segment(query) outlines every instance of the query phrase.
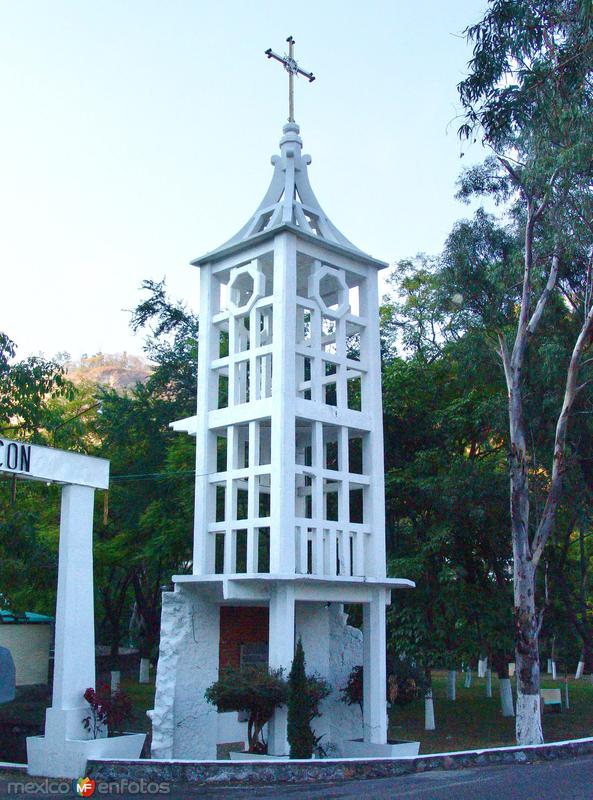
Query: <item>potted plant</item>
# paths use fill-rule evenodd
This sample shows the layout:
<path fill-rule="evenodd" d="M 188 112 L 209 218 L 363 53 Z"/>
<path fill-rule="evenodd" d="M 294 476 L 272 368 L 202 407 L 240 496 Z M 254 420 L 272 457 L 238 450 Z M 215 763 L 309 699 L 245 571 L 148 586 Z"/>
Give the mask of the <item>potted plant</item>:
<path fill-rule="evenodd" d="M 116 735 L 125 721 L 132 718 L 132 708 L 130 700 L 123 692 L 115 693 L 112 697 L 108 686 L 100 686 L 97 691 L 91 687 L 84 692 L 84 700 L 88 705 L 88 713 L 86 717 L 81 716 L 85 713 L 82 707 L 74 710 L 81 713 L 80 737 L 67 738 L 63 744 L 62 754 L 68 763 L 68 769 L 73 771 L 67 775 L 72 777 L 86 774 L 86 762 L 91 759 L 139 759 L 146 737 L 146 733 L 128 733 Z M 27 738 L 27 758 L 30 774 L 42 776 L 45 763 L 44 736 L 36 736 Z"/>
<path fill-rule="evenodd" d="M 248 667 L 241 669 L 227 668 L 221 672 L 219 679 L 206 690 L 205 697 L 208 702 L 216 706 L 219 712 L 238 711 L 248 714 L 248 750 L 244 753 L 231 753 L 231 758 L 246 758 L 261 757 L 267 755 L 267 745 L 263 737 L 263 729 L 272 717 L 276 708 L 286 704 L 287 698 L 287 683 L 282 671 L 259 667 Z"/>

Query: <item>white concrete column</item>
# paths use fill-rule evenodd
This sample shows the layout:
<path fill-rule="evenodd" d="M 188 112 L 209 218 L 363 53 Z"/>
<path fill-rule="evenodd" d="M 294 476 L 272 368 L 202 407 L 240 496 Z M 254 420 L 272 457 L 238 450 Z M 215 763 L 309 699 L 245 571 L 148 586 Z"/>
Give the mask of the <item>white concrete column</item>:
<path fill-rule="evenodd" d="M 209 473 L 216 471 L 216 436 L 209 431 L 208 418 L 209 409 L 216 408 L 218 391 L 217 373 L 211 369 L 211 363 L 218 355 L 217 333 L 211 319 L 218 302 L 218 293 L 215 286 L 215 279 L 212 275 L 211 267 L 207 265 L 200 269 L 200 322 L 198 367 L 196 440 L 199 444 L 196 449 L 195 511 L 194 522 L 193 574 L 204 574 L 215 571 L 211 563 L 214 547 L 207 525 L 214 520 L 213 511 L 215 505 L 213 488 L 209 482 Z"/>
<path fill-rule="evenodd" d="M 367 574 L 379 578 L 386 577 L 385 504 L 384 460 L 380 341 L 378 297 L 378 278 L 376 270 L 369 270 L 367 274 L 366 285 L 361 297 L 362 311 L 367 321 L 367 326 L 363 336 L 362 348 L 368 361 L 368 372 L 363 378 L 362 410 L 373 419 L 373 429 L 366 438 L 364 445 L 363 472 L 371 478 L 368 493 L 370 508 L 364 510 L 368 521 L 372 526 L 372 534 L 368 545 L 371 549 L 367 559 Z"/>
<path fill-rule="evenodd" d="M 283 233 L 276 237 L 274 245 L 274 277 L 272 399 L 271 446 L 271 495 L 270 570 L 272 574 L 291 574 L 295 572 L 295 411 L 296 389 L 295 365 L 296 291 L 296 241 L 294 235 Z"/>
<path fill-rule="evenodd" d="M 95 656 L 92 537 L 94 493 L 93 488 L 69 484 L 62 489 L 55 636 L 55 653 L 52 708 L 46 711 L 46 738 L 88 738 L 81 721 L 87 714 L 88 708 L 83 698 L 85 690 L 90 687 L 95 688 Z"/>
<path fill-rule="evenodd" d="M 376 589 L 370 602 L 363 604 L 363 733 L 365 742 L 380 743 L 387 743 L 386 687 L 386 589 Z"/>
<path fill-rule="evenodd" d="M 277 584 L 271 593 L 269 612 L 269 669 L 284 669 L 286 678 L 289 673 L 294 655 L 295 605 L 294 586 L 283 584 Z M 273 718 L 268 727 L 268 753 L 275 755 L 285 755 L 289 753 L 286 735 L 287 717 L 287 709 L 285 706 L 276 710 Z"/>

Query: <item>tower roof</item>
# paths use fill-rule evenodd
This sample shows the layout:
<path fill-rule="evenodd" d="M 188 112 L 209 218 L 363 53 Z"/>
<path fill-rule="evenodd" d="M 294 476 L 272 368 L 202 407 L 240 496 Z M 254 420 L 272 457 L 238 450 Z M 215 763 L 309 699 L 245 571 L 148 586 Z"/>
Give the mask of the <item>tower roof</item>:
<path fill-rule="evenodd" d="M 376 260 L 355 246 L 333 224 L 321 207 L 310 185 L 307 169 L 312 157 L 302 154 L 302 142 L 299 125 L 291 121 L 283 126 L 283 136 L 280 142 L 280 155 L 272 156 L 274 171 L 270 185 L 259 206 L 246 224 L 230 239 L 218 248 L 191 262 L 195 266 L 220 257 L 229 251 L 238 249 L 241 245 L 277 232 L 283 228 L 290 228 L 307 237 L 313 237 L 333 249 L 346 251 L 358 258 L 375 263 L 379 267 L 388 266 L 383 262 Z"/>

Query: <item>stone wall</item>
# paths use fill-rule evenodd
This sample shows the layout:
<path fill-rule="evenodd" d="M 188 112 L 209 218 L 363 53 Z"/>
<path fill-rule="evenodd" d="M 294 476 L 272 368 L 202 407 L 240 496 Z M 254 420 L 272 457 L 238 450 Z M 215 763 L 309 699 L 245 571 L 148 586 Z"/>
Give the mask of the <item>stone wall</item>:
<path fill-rule="evenodd" d="M 163 593 L 160 648 L 156 682 L 155 707 L 149 714 L 153 724 L 152 747 L 152 758 L 216 759 L 217 710 L 204 700 L 204 691 L 218 678 L 219 640 L 219 607 L 202 599 L 193 590 L 178 585 L 173 593 Z"/>
<path fill-rule="evenodd" d="M 486 750 L 468 751 L 395 759 L 332 759 L 307 761 L 184 763 L 140 761 L 128 762 L 88 761 L 88 774 L 96 780 L 111 781 L 124 779 L 133 780 L 164 781 L 176 784 L 187 783 L 217 786 L 249 786 L 343 781 L 367 778 L 384 778 L 435 770 L 450 770 L 502 764 L 522 764 L 571 758 L 593 753 L 593 738 L 537 746 L 498 748 Z"/>

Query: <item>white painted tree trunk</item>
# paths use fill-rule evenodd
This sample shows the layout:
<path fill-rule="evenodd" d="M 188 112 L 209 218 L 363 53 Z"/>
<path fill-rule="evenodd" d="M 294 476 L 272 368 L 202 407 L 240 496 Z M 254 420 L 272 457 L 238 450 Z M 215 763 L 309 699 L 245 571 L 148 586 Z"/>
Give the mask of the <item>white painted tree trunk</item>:
<path fill-rule="evenodd" d="M 556 662 L 552 660 L 551 665 L 552 680 L 557 680 L 557 671 Z"/>
<path fill-rule="evenodd" d="M 468 668 L 466 671 L 464 683 L 464 688 L 470 688 L 472 683 L 472 670 Z"/>
<path fill-rule="evenodd" d="M 510 678 L 504 678 L 499 680 L 499 686 L 502 712 L 503 716 L 508 717 L 514 716 L 513 697 Z"/>
<path fill-rule="evenodd" d="M 483 678 L 486 676 L 486 672 L 488 667 L 488 658 L 486 657 L 484 658 L 480 658 L 478 662 L 478 669 L 477 674 L 478 678 Z"/>
<path fill-rule="evenodd" d="M 584 661 L 580 660 L 578 663 L 577 669 L 575 675 L 575 679 L 578 680 L 583 676 L 584 666 Z"/>
<path fill-rule="evenodd" d="M 537 743 L 543 743 L 543 735 L 541 721 L 540 694 L 523 694 L 518 690 L 517 699 L 516 730 L 517 740 L 519 744 L 524 743 L 536 744 Z"/>
<path fill-rule="evenodd" d="M 434 710 L 434 705 L 432 689 L 427 689 L 425 695 L 425 730 L 435 730 L 436 728 Z"/>
<path fill-rule="evenodd" d="M 120 689 L 121 677 L 121 672 L 118 670 L 112 670 L 111 673 L 111 692 L 114 693 Z"/>
<path fill-rule="evenodd" d="M 149 683 L 150 677 L 150 660 L 147 658 L 141 658 L 140 662 L 139 673 L 139 684 L 145 684 Z"/>
<path fill-rule="evenodd" d="M 447 696 L 449 700 L 456 701 L 456 670 L 449 670 L 448 673 Z"/>
<path fill-rule="evenodd" d="M 552 673 L 552 668 L 553 670 L 552 663 L 553 665 L 552 659 L 548 658 L 547 661 L 547 670 L 548 674 Z"/>
<path fill-rule="evenodd" d="M 492 698 L 492 671 L 489 667 L 486 670 L 486 697 Z"/>

